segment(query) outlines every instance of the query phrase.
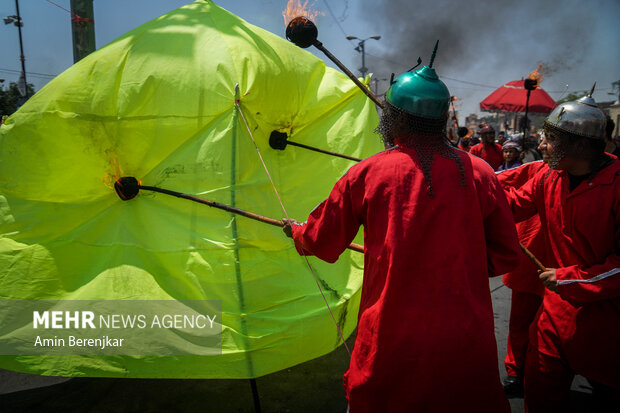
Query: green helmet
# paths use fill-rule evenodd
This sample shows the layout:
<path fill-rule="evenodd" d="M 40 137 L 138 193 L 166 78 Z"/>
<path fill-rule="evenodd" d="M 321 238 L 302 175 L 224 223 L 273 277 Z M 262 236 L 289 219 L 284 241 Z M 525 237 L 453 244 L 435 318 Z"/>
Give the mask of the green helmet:
<path fill-rule="evenodd" d="M 438 77 L 433 67 L 425 66 L 414 72 L 407 72 L 399 76 L 387 91 L 386 96 L 386 100 L 392 105 L 412 115 L 426 118 L 439 119 L 445 117 L 448 111 L 450 99 L 450 94 L 446 86 Z"/>

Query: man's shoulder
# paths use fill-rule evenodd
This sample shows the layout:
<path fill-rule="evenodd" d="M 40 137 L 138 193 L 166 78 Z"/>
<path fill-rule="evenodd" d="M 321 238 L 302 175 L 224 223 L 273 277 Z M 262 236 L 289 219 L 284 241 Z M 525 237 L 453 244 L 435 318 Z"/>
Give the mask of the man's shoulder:
<path fill-rule="evenodd" d="M 386 162 L 394 162 L 394 156 L 398 156 L 400 152 L 398 146 L 393 147 L 377 153 L 366 158 L 350 167 L 343 177 L 346 176 L 353 176 L 363 174 L 369 169 L 376 167 L 376 166 Z"/>
<path fill-rule="evenodd" d="M 481 152 L 483 148 L 483 144 L 481 143 L 479 143 L 475 145 L 470 149 L 470 153 L 474 152 L 472 153 L 475 153 L 473 154 Z"/>
<path fill-rule="evenodd" d="M 392 162 L 394 159 L 394 157 L 403 156 L 403 152 L 407 151 L 408 148 L 397 145 L 390 148 L 384 150 L 364 159 L 354 166 L 360 166 L 362 167 L 378 163 L 387 162 Z"/>
<path fill-rule="evenodd" d="M 470 153 L 467 154 L 471 160 L 473 169 L 482 171 L 486 173 L 494 174 L 495 172 L 490 165 L 486 161 L 475 154 L 471 154 L 471 150 Z"/>

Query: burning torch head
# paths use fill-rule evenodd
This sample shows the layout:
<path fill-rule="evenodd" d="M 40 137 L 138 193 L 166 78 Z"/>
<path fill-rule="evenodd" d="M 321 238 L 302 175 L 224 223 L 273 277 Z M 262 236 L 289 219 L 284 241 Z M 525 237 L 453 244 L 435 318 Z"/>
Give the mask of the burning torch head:
<path fill-rule="evenodd" d="M 133 199 L 139 193 L 140 185 L 138 181 L 135 177 L 121 177 L 115 182 L 114 187 L 118 195 L 121 199 L 125 201 Z"/>
<path fill-rule="evenodd" d="M 536 80 L 528 78 L 527 77 L 524 81 L 524 88 L 531 91 L 536 89 L 538 86 L 538 84 Z"/>
<path fill-rule="evenodd" d="M 315 24 L 309 19 L 300 15 L 291 20 L 288 24 L 286 30 L 286 38 L 299 47 L 303 48 L 307 48 L 317 42 L 318 34 L 318 30 Z"/>

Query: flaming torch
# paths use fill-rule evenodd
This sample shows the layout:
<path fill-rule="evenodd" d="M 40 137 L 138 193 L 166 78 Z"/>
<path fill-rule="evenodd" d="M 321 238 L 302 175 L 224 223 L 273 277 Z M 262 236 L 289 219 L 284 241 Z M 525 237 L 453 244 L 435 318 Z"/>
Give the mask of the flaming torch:
<path fill-rule="evenodd" d="M 452 108 L 453 114 L 454 128 L 458 129 L 459 125 L 458 120 L 458 116 L 455 107 L 454 102 L 458 101 L 458 97 L 456 96 L 451 96 L 450 99 L 450 103 Z"/>
<path fill-rule="evenodd" d="M 331 60 L 379 107 L 383 109 L 383 103 L 373 94 L 371 90 L 361 83 L 353 73 L 347 68 L 333 55 L 328 51 L 318 39 L 318 29 L 311 19 L 317 16 L 319 12 L 314 12 L 306 10 L 307 0 L 302 6 L 299 0 L 289 0 L 287 7 L 283 14 L 286 23 L 287 19 L 290 19 L 286 28 L 286 38 L 301 48 L 307 48 L 313 45 L 320 50 Z"/>
<path fill-rule="evenodd" d="M 525 148 L 524 144 L 526 140 L 526 133 L 529 133 L 528 126 L 528 122 L 529 102 L 531 91 L 532 91 L 538 88 L 543 78 L 542 73 L 543 66 L 540 62 L 535 71 L 529 74 L 528 76 L 524 81 L 524 88 L 527 90 L 526 105 L 523 128 L 523 137 L 522 148 Z"/>

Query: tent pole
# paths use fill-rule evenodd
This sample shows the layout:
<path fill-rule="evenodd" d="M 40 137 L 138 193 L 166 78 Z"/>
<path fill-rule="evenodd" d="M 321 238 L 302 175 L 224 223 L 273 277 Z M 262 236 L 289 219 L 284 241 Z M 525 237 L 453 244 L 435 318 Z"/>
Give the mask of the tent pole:
<path fill-rule="evenodd" d="M 253 379 L 249 379 L 251 387 L 254 405 L 254 407 L 255 413 L 261 413 L 261 409 L 260 402 L 259 394 L 257 389 L 256 378 L 251 378 Z"/>
<path fill-rule="evenodd" d="M 242 339 L 244 347 L 244 354 L 247 362 L 248 374 L 251 377 L 255 377 L 254 368 L 249 347 L 247 323 L 246 314 L 244 288 L 243 284 L 240 264 L 239 241 L 237 223 L 237 217 L 235 213 L 231 213 L 231 224 L 234 260 L 234 264 L 236 279 L 236 284 L 239 297 L 240 325 Z M 231 169 L 230 194 L 231 198 L 230 203 L 234 209 L 236 205 L 236 184 L 237 155 L 239 112 L 237 106 L 234 104 L 232 116 L 231 163 Z M 238 84 L 235 87 L 235 99 L 239 99 L 239 89 Z"/>
<path fill-rule="evenodd" d="M 529 88 L 527 91 L 526 103 L 524 120 L 523 125 L 523 135 L 521 145 L 522 150 L 525 150 L 526 134 L 526 133 L 529 134 L 528 116 L 529 108 L 529 103 L 531 91 Z"/>

